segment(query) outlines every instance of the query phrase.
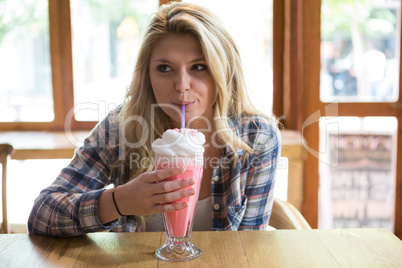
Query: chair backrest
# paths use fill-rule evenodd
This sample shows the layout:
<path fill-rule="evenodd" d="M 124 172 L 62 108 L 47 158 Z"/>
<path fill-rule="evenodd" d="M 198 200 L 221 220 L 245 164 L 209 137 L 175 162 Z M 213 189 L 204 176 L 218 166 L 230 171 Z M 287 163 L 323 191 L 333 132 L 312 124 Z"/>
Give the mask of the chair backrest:
<path fill-rule="evenodd" d="M 280 157 L 278 160 L 276 175 L 274 195 L 274 200 L 270 218 L 269 225 L 277 229 L 312 229 L 308 223 L 300 212 L 290 203 L 286 201 L 287 195 L 288 168 L 289 164 L 288 159 L 285 157 Z"/>
<path fill-rule="evenodd" d="M 274 198 L 273 206 L 269 223 L 269 225 L 277 229 L 296 229 L 303 230 L 312 229 L 308 223 L 303 216 L 293 205 L 286 201 L 281 200 L 278 198 Z"/>
<path fill-rule="evenodd" d="M 9 144 L 0 144 L 0 162 L 2 166 L 2 224 L 0 227 L 0 233 L 8 233 L 9 227 L 8 229 L 7 208 L 7 177 L 6 179 L 7 171 L 7 161 L 8 157 L 13 151 L 13 147 Z"/>

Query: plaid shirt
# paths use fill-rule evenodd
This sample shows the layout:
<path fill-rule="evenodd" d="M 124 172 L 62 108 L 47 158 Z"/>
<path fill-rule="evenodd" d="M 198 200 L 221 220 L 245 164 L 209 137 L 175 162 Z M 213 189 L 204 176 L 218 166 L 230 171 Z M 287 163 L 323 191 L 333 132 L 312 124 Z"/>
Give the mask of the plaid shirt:
<path fill-rule="evenodd" d="M 125 216 L 105 225 L 100 222 L 98 215 L 98 200 L 105 187 L 111 184 L 118 185 L 124 184 L 128 180 L 122 171 L 124 168 L 112 170 L 111 166 L 115 163 L 121 153 L 118 146 L 119 135 L 115 135 L 117 127 L 117 112 L 113 111 L 91 131 L 90 135 L 84 140 L 84 145 L 76 150 L 75 155 L 70 164 L 64 168 L 54 182 L 42 191 L 35 201 L 28 222 L 28 228 L 30 233 L 52 236 L 72 236 L 92 232 L 107 230 L 118 232 L 129 232 L 142 231 L 139 223 L 134 216 Z M 214 169 L 211 180 L 212 212 L 213 230 L 254 230 L 265 229 L 268 224 L 272 209 L 275 172 L 277 162 L 280 152 L 281 139 L 279 130 L 269 119 L 259 116 L 242 116 L 238 118 L 229 117 L 228 121 L 232 131 L 252 148 L 251 153 L 247 159 L 243 150 L 238 148 L 237 153 L 239 157 L 236 161 L 232 160 L 233 153 L 227 145 L 220 159 L 220 163 Z"/>

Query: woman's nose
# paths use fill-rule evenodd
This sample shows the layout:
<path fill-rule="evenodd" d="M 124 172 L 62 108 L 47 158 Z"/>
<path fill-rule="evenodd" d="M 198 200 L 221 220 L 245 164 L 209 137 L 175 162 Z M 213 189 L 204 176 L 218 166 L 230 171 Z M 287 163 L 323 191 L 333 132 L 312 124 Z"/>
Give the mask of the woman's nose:
<path fill-rule="evenodd" d="M 180 70 L 177 75 L 175 87 L 175 90 L 180 92 L 182 93 L 186 91 L 190 90 L 190 77 L 186 70 Z"/>

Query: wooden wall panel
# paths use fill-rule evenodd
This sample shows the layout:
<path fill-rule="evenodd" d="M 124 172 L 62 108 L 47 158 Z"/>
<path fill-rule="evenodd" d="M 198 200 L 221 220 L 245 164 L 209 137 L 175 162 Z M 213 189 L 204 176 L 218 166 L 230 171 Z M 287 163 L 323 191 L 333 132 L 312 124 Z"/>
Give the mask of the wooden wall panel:
<path fill-rule="evenodd" d="M 284 73 L 284 63 L 283 59 L 284 53 L 284 1 L 273 1 L 273 52 L 274 50 L 273 57 L 273 114 L 278 117 L 284 116 L 284 93 L 283 95 L 284 87 L 284 81 L 283 77 Z"/>
<path fill-rule="evenodd" d="M 304 66 L 303 73 L 304 83 L 303 114 L 303 124 L 308 117 L 320 109 L 319 93 L 320 81 L 320 45 L 321 41 L 320 30 L 320 14 L 321 0 L 304 0 L 303 5 L 303 59 Z M 304 168 L 304 200 L 302 213 L 313 228 L 318 228 L 318 190 L 319 184 L 318 161 L 317 156 L 307 152 Z M 308 147 L 319 153 L 319 128 L 318 121 L 306 127 L 302 131 L 303 137 L 307 142 Z"/>

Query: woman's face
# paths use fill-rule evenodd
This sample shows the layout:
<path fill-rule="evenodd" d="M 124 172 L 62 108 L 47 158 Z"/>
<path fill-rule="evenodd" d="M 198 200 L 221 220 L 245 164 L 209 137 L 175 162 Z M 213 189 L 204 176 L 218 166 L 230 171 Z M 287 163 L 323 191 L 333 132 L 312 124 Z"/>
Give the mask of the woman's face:
<path fill-rule="evenodd" d="M 168 35 L 157 42 L 152 51 L 150 61 L 149 71 L 151 83 L 156 100 L 166 114 L 170 116 L 178 126 L 180 126 L 181 116 L 181 106 L 185 104 L 185 113 L 186 123 L 190 121 L 189 127 L 194 128 L 198 128 L 205 125 L 206 120 L 211 123 L 213 113 L 212 108 L 216 98 L 216 92 L 213 80 L 200 47 L 196 39 L 191 36 L 186 36 Z"/>

